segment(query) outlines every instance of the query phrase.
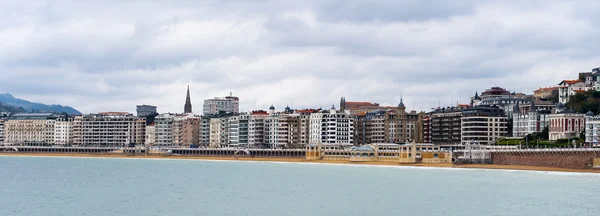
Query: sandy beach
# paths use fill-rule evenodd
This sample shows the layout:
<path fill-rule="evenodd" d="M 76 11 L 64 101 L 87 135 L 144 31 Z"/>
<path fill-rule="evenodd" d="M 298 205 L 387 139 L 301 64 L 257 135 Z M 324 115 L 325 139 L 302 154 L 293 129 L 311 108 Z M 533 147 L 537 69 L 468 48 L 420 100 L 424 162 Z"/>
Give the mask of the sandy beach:
<path fill-rule="evenodd" d="M 401 166 L 420 167 L 453 168 L 484 169 L 522 170 L 535 171 L 566 172 L 593 173 L 600 173 L 600 170 L 588 169 L 572 169 L 548 167 L 514 165 L 479 164 L 456 165 L 450 164 L 424 164 L 420 163 L 416 164 L 402 164 L 394 162 L 357 162 L 343 161 L 321 160 L 307 160 L 303 158 L 268 158 L 246 157 L 237 158 L 231 157 L 188 156 L 178 155 L 172 155 L 168 156 L 164 155 L 137 155 L 115 154 L 90 154 L 68 153 L 26 153 L 0 152 L 0 156 L 26 156 L 62 157 L 76 157 L 99 158 L 128 158 L 151 159 L 171 159 L 194 160 L 213 160 L 236 161 L 249 161 L 272 162 L 310 163 L 335 164 L 371 165 Z"/>

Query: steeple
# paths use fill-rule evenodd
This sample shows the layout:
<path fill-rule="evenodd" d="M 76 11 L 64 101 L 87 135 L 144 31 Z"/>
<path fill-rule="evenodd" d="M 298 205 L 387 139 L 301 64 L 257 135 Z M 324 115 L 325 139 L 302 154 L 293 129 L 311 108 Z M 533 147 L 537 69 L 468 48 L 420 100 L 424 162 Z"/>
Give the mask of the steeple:
<path fill-rule="evenodd" d="M 343 111 L 341 112 L 345 111 L 346 107 L 345 103 L 346 105 L 345 97 L 342 97 L 340 101 L 340 111 Z"/>
<path fill-rule="evenodd" d="M 191 100 L 190 96 L 189 85 L 188 86 L 186 98 L 186 101 L 184 107 L 184 113 L 192 113 L 192 107 Z"/>
<path fill-rule="evenodd" d="M 399 104 L 398 107 L 399 108 L 406 108 L 403 102 L 403 97 L 401 94 L 401 99 Z"/>

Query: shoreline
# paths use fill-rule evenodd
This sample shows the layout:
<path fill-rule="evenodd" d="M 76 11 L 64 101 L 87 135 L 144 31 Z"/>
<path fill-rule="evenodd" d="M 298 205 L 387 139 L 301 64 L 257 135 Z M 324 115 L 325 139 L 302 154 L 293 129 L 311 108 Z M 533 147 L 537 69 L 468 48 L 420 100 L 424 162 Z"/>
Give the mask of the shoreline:
<path fill-rule="evenodd" d="M 336 164 L 359 165 L 389 166 L 408 167 L 437 168 L 456 169 L 471 169 L 494 170 L 505 170 L 528 171 L 551 172 L 587 173 L 600 174 L 600 170 L 590 169 L 573 169 L 548 167 L 517 165 L 478 164 L 466 164 L 462 165 L 446 164 L 425 164 L 421 163 L 415 164 L 405 164 L 394 162 L 359 162 L 341 161 L 319 160 L 307 160 L 304 158 L 288 158 L 280 157 L 266 158 L 242 157 L 238 158 L 230 157 L 198 156 L 170 155 L 171 156 L 157 155 L 137 155 L 115 154 L 94 154 L 72 153 L 14 153 L 0 152 L 0 156 L 40 157 L 63 157 L 86 158 L 111 158 L 134 159 L 161 159 L 184 160 L 196 160 L 219 161 L 235 161 L 258 162 L 272 162 L 295 163 L 320 164 Z"/>

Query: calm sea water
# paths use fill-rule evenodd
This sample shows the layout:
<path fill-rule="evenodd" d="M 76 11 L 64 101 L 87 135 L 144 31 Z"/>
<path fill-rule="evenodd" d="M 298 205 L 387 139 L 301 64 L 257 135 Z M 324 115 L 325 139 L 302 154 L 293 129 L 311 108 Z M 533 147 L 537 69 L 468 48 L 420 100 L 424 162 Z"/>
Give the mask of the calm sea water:
<path fill-rule="evenodd" d="M 498 215 L 600 215 L 600 175 L 515 171 L 442 169 L 310 164 L 172 160 L 118 159 L 33 157 L 0 157 L 0 215 L 98 215 L 102 216 L 123 215 L 346 215 L 459 215 L 463 216 Z"/>

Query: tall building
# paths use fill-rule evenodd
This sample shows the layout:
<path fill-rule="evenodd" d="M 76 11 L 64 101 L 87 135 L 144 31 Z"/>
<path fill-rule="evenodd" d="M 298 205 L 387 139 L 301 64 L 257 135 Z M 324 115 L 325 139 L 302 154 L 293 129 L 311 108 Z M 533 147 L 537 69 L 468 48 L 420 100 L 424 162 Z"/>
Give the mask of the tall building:
<path fill-rule="evenodd" d="M 173 118 L 172 135 L 173 145 L 184 146 L 196 145 L 199 144 L 199 133 L 200 117 L 190 113 L 183 114 L 177 115 Z"/>
<path fill-rule="evenodd" d="M 352 145 L 354 141 L 354 118 L 349 114 L 348 109 L 344 112 L 337 111 L 333 106 L 330 110 L 323 110 L 316 113 L 312 113 L 310 117 L 310 143 L 326 143 L 333 144 Z"/>
<path fill-rule="evenodd" d="M 491 106 L 478 106 L 463 110 L 461 120 L 461 143 L 465 144 L 473 142 L 477 142 L 480 144 L 487 145 L 494 144 L 497 139 L 508 136 L 508 127 L 507 123 L 508 119 L 504 114 L 503 110 L 497 107 Z"/>
<path fill-rule="evenodd" d="M 148 146 L 155 146 L 156 144 L 156 134 L 155 123 L 150 123 L 152 124 L 146 125 L 145 130 L 145 145 Z"/>
<path fill-rule="evenodd" d="M 73 144 L 72 136 L 73 124 L 74 118 L 66 116 L 61 116 L 63 117 L 56 118 L 54 127 L 53 136 L 53 143 L 56 145 L 64 145 Z"/>
<path fill-rule="evenodd" d="M 192 113 L 192 107 L 190 95 L 189 86 L 188 87 L 186 97 L 186 101 L 184 107 L 184 113 Z"/>
<path fill-rule="evenodd" d="M 555 113 L 549 115 L 549 140 L 553 140 L 579 138 L 581 133 L 585 131 L 585 115 L 577 113 L 571 110 L 564 110 L 559 112 Z"/>
<path fill-rule="evenodd" d="M 4 143 L 4 126 L 6 119 L 2 117 L 0 117 L 0 145 L 3 145 Z"/>
<path fill-rule="evenodd" d="M 51 130 L 53 131 L 55 120 L 57 116 L 51 113 L 23 113 L 19 114 L 10 115 L 4 124 L 4 144 L 19 145 L 24 145 L 31 144 L 35 145 L 44 144 L 51 144 L 53 141 L 53 136 L 49 136 Z"/>
<path fill-rule="evenodd" d="M 145 119 L 138 117 L 126 112 L 103 112 L 96 114 L 90 114 L 76 117 L 73 122 L 73 133 L 75 133 L 74 144 L 89 146 L 114 146 L 145 145 Z"/>
<path fill-rule="evenodd" d="M 203 109 L 203 115 L 207 115 L 216 114 L 220 112 L 221 111 L 235 113 L 239 113 L 239 98 L 230 94 L 230 96 L 224 97 L 216 97 L 212 99 L 210 99 L 204 100 Z"/>
<path fill-rule="evenodd" d="M 593 147 L 600 147 L 600 115 L 593 116 L 595 115 L 591 112 L 587 112 L 585 118 L 586 118 L 585 123 L 585 143 Z"/>
<path fill-rule="evenodd" d="M 155 117 L 154 126 L 155 141 L 155 145 L 162 146 L 168 146 L 173 145 L 173 127 L 175 116 L 176 115 L 167 113 L 165 114 L 161 114 Z"/>
<path fill-rule="evenodd" d="M 136 108 L 136 113 L 138 117 L 145 117 L 155 113 L 157 113 L 157 108 L 156 106 L 148 105 L 137 105 Z"/>
<path fill-rule="evenodd" d="M 232 116 L 228 118 L 229 128 L 229 141 L 228 145 L 234 147 L 249 147 L 249 119 L 250 117 L 247 113 L 242 115 Z"/>
<path fill-rule="evenodd" d="M 208 146 L 210 143 L 210 116 L 209 116 L 203 115 L 200 120 L 199 133 L 199 139 L 200 145 L 204 146 Z"/>
<path fill-rule="evenodd" d="M 249 114 L 248 127 L 248 145 L 251 147 L 261 147 L 265 142 L 265 119 L 270 115 L 265 111 L 259 110 L 257 111 L 253 111 Z"/>
<path fill-rule="evenodd" d="M 430 115 L 429 122 L 428 120 L 429 126 L 430 142 L 437 145 L 460 144 L 461 142 L 461 120 L 463 108 L 459 107 L 449 107 L 445 108 L 439 108 L 433 111 Z"/>

